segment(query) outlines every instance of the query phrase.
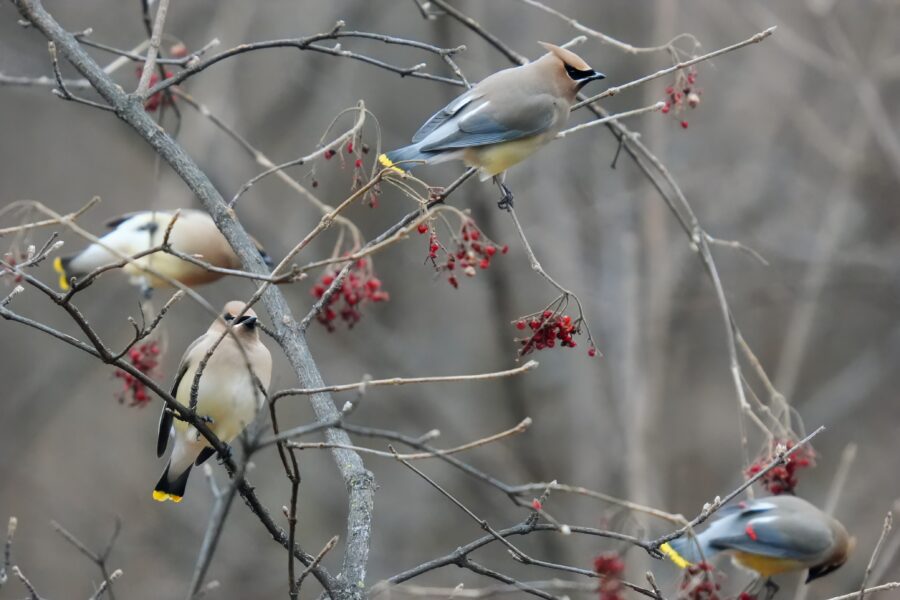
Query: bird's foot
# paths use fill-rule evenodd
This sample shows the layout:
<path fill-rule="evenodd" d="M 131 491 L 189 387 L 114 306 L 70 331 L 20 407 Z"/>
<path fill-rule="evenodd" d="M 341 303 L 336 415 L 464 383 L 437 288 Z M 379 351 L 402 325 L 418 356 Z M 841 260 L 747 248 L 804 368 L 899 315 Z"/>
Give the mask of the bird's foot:
<path fill-rule="evenodd" d="M 211 417 L 207 415 L 197 415 L 198 420 L 205 423 L 210 424 L 214 424 L 215 420 Z"/>
<path fill-rule="evenodd" d="M 764 588 L 766 591 L 765 600 L 772 600 L 779 590 L 781 588 L 770 578 L 765 581 Z"/>
<path fill-rule="evenodd" d="M 512 209 L 513 205 L 514 197 L 512 191 L 502 182 L 497 181 L 502 193 L 502 197 L 498 204 L 498 208 L 508 211 Z"/>
<path fill-rule="evenodd" d="M 219 464 L 223 464 L 233 458 L 233 452 L 232 447 L 228 444 L 224 444 L 224 451 L 217 456 L 217 460 Z"/>

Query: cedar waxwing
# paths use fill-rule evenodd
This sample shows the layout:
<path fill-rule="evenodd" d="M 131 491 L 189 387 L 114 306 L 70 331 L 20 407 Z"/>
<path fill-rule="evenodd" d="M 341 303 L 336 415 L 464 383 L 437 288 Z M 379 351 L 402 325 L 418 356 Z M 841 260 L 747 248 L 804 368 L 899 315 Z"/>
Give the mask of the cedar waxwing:
<path fill-rule="evenodd" d="M 176 399 L 185 406 L 189 406 L 194 377 L 198 364 L 202 361 L 209 349 L 229 326 L 235 335 L 226 335 L 209 359 L 201 376 L 198 388 L 196 410 L 198 415 L 209 419 L 209 427 L 222 442 L 228 443 L 238 436 L 254 419 L 264 399 L 247 367 L 248 361 L 253 373 L 265 389 L 269 387 L 272 364 L 271 354 L 259 337 L 256 314 L 251 308 L 238 318 L 245 306 L 244 302 L 232 301 L 225 305 L 223 316 L 216 319 L 205 333 L 190 345 L 182 358 L 171 392 Z M 164 408 L 160 417 L 156 455 L 161 456 L 165 452 L 170 434 L 174 437 L 174 446 L 168 463 L 153 492 L 153 498 L 158 501 L 181 502 L 192 466 L 201 464 L 214 454 L 214 450 L 195 428 L 181 420 L 176 420 L 171 412 Z"/>
<path fill-rule="evenodd" d="M 581 58 L 569 50 L 548 43 L 538 42 L 549 52 L 537 60 L 522 66 L 506 69 L 491 75 L 457 98 L 430 118 L 413 136 L 411 145 L 380 155 L 379 160 L 384 166 L 400 170 L 408 170 L 417 165 L 413 161 L 424 161 L 428 164 L 460 159 L 470 166 L 478 168 L 482 181 L 495 176 L 529 156 L 554 138 L 566 123 L 577 93 L 586 83 L 606 77 L 595 71 Z"/>
<path fill-rule="evenodd" d="M 808 569 L 807 583 L 834 571 L 845 563 L 854 544 L 843 525 L 805 500 L 792 495 L 780 495 L 743 502 L 719 511 L 720 517 L 694 539 L 679 538 L 659 549 L 681 568 L 685 568 L 703 557 L 708 560 L 718 553 L 729 552 L 736 564 L 757 573 L 763 578 L 787 572 Z"/>
<path fill-rule="evenodd" d="M 218 267 L 237 269 L 241 267 L 241 263 L 208 214 L 200 210 L 181 209 L 179 217 L 172 229 L 169 239 L 172 248 L 184 254 L 197 255 L 202 260 Z M 106 223 L 113 230 L 99 239 L 103 244 L 125 255 L 133 255 L 150 249 L 162 243 L 167 228 L 175 213 L 174 209 L 130 213 Z M 212 272 L 167 253 L 159 252 L 138 259 L 134 262 L 187 285 L 193 285 L 211 282 L 220 278 L 223 274 Z M 99 267 L 120 261 L 119 257 L 95 242 L 78 254 L 68 257 L 56 257 L 53 266 L 59 276 L 59 286 L 63 291 L 68 290 L 71 278 L 83 276 Z M 167 287 L 168 283 L 141 270 L 134 265 L 129 264 L 122 268 L 131 276 L 132 283 L 138 285 L 145 284 L 150 288 Z M 257 243 L 264 261 L 271 266 L 271 260 Z"/>

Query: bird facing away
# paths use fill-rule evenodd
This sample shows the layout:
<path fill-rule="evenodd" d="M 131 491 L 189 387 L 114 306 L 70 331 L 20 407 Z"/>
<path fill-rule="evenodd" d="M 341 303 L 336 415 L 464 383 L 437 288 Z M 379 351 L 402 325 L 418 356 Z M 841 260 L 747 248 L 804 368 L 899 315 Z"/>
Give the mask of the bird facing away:
<path fill-rule="evenodd" d="M 746 501 L 719 511 L 720 517 L 694 539 L 684 537 L 663 545 L 660 550 L 681 568 L 722 553 L 729 553 L 736 564 L 757 573 L 762 578 L 767 579 L 777 574 L 808 569 L 807 583 L 832 572 L 844 564 L 855 543 L 842 524 L 805 500 L 792 495 L 781 495 Z"/>
<path fill-rule="evenodd" d="M 548 43 L 538 42 L 549 52 L 537 60 L 522 66 L 507 69 L 494 73 L 454 100 L 431 117 L 413 136 L 411 145 L 380 155 L 379 160 L 384 166 L 401 171 L 409 170 L 420 161 L 431 164 L 452 160 L 462 160 L 469 166 L 478 168 L 482 181 L 497 175 L 529 156 L 554 138 L 566 123 L 577 93 L 586 83 L 606 77 L 593 69 L 574 52 Z"/>
<path fill-rule="evenodd" d="M 166 230 L 175 214 L 174 210 L 130 212 L 107 223 L 107 227 L 112 230 L 95 243 L 73 256 L 56 258 L 53 267 L 59 275 L 59 286 L 64 291 L 69 288 L 71 279 L 81 277 L 102 266 L 119 262 L 121 258 L 106 247 L 128 256 L 149 250 L 162 243 Z M 240 261 L 209 215 L 200 210 L 182 209 L 168 239 L 171 248 L 184 254 L 195 255 L 201 260 L 217 267 L 235 269 L 241 266 Z M 158 252 L 134 260 L 137 264 L 152 269 L 164 276 L 190 286 L 211 282 L 223 276 L 164 252 Z M 132 284 L 155 288 L 170 286 L 166 281 L 143 271 L 130 262 L 122 269 L 130 275 Z M 257 243 L 263 259 L 270 265 L 271 260 Z"/>
<path fill-rule="evenodd" d="M 243 302 L 231 301 L 226 304 L 222 316 L 216 319 L 205 333 L 190 345 L 182 358 L 171 392 L 182 405 L 189 406 L 195 373 L 208 351 L 229 326 L 235 335 L 226 335 L 210 357 L 201 375 L 198 388 L 196 410 L 198 416 L 208 420 L 209 427 L 222 442 L 229 443 L 241 433 L 254 419 L 264 400 L 255 378 L 266 391 L 270 383 L 272 363 L 270 352 L 260 340 L 256 315 L 251 308 L 239 316 L 246 306 Z M 192 466 L 201 464 L 214 454 L 214 450 L 195 428 L 182 420 L 175 420 L 172 413 L 164 408 L 160 418 L 157 442 L 157 456 L 161 457 L 165 451 L 171 434 L 174 439 L 174 446 L 168 463 L 153 492 L 153 498 L 158 501 L 181 502 Z"/>

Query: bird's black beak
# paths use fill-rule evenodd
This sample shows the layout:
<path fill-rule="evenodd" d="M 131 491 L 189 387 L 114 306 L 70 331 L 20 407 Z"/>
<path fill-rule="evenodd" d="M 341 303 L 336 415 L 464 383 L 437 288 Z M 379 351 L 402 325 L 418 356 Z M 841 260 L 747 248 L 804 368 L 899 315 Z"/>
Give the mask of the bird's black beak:
<path fill-rule="evenodd" d="M 254 329 L 256 325 L 258 319 L 254 316 L 246 316 L 246 315 L 238 319 L 237 323 L 246 327 L 249 329 Z"/>
<path fill-rule="evenodd" d="M 602 73 L 597 71 L 593 71 L 592 74 L 578 80 L 578 88 L 581 89 L 587 84 L 593 81 L 598 80 L 605 79 L 606 75 Z"/>

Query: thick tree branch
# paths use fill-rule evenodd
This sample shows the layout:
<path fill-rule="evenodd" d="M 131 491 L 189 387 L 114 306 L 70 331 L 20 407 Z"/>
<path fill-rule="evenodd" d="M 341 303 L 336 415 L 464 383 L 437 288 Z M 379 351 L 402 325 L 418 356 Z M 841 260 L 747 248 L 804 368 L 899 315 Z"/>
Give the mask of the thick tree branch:
<path fill-rule="evenodd" d="M 261 274 L 266 273 L 266 268 L 252 240 L 206 175 L 181 146 L 162 129 L 145 110 L 141 96 L 126 94 L 79 45 L 76 39 L 59 24 L 43 7 L 39 0 L 11 0 L 22 16 L 56 44 L 58 50 L 94 87 L 97 91 L 115 110 L 117 116 L 132 127 L 173 169 L 196 195 L 241 260 L 245 270 Z M 344 449 L 334 449 L 332 453 L 349 492 L 346 547 L 340 579 L 336 581 L 334 594 L 341 599 L 361 598 L 364 590 L 373 512 L 374 479 L 357 453 Z M 295 319 L 282 293 L 274 286 L 269 286 L 262 298 L 281 344 L 303 387 L 324 387 L 324 381 L 311 354 L 304 337 L 297 332 Z M 330 396 L 323 393 L 310 396 L 310 401 L 319 420 L 335 418 L 339 413 Z M 349 445 L 351 441 L 345 432 L 333 429 L 326 432 L 326 439 L 332 443 Z M 271 523 L 273 535 L 284 535 L 279 528 Z"/>

